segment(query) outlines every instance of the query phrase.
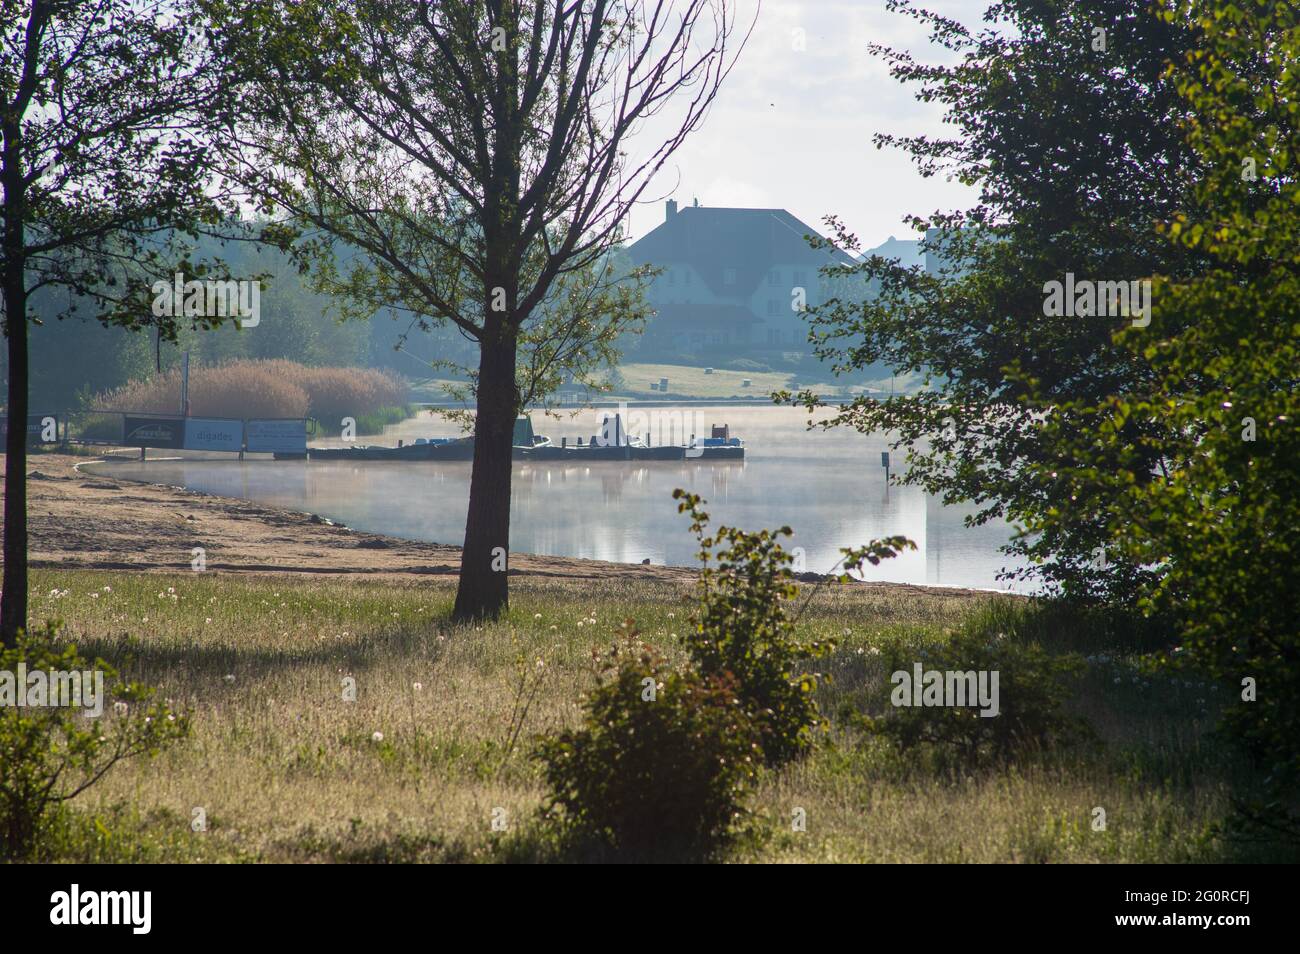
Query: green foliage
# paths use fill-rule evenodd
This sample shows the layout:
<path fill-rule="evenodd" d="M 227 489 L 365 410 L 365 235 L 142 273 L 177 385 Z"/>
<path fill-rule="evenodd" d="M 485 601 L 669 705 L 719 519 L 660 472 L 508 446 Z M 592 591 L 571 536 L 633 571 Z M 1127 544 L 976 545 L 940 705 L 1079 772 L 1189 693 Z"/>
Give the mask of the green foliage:
<path fill-rule="evenodd" d="M 583 727 L 541 741 L 537 750 L 550 791 L 548 811 L 562 827 L 572 848 L 581 851 L 610 852 L 623 860 L 687 859 L 705 856 L 726 841 L 745 814 L 744 799 L 754 784 L 763 756 L 754 724 L 739 698 L 734 678 L 673 671 L 649 647 L 630 640 L 604 657 L 601 683 L 585 698 Z"/>
<path fill-rule="evenodd" d="M 994 629 L 975 620 L 941 644 L 919 649 L 893 645 L 886 657 L 886 671 L 914 676 L 914 666 L 921 663 L 923 671 L 997 673 L 997 715 L 983 716 L 979 706 L 911 706 L 894 704 L 892 697 L 912 697 L 894 682 L 875 703 L 885 714 L 862 717 L 847 712 L 851 721 L 857 721 L 867 730 L 889 740 L 902 754 L 913 755 L 927 749 L 952 767 L 966 769 L 984 764 L 1004 764 L 1021 755 L 1074 744 L 1094 737 L 1085 722 L 1064 712 L 1062 706 L 1070 691 L 1070 680 L 1083 672 L 1083 660 L 1076 655 L 1052 655 L 1039 645 Z"/>
<path fill-rule="evenodd" d="M 1088 511 L 1103 514 L 1107 549 L 1126 561 L 1159 568 L 1159 577 L 1143 592 L 1142 608 L 1172 620 L 1182 644 L 1167 662 L 1240 686 L 1249 678 L 1258 685 L 1254 699 L 1239 697 L 1226 713 L 1224 728 L 1260 765 L 1267 793 L 1258 804 L 1242 805 L 1243 816 L 1300 841 L 1300 596 L 1300 393 L 1296 389 L 1300 359 L 1300 186 L 1294 173 L 1300 153 L 1300 78 L 1293 67 L 1300 52 L 1300 11 L 1293 5 L 1251 0 L 1229 7 L 1200 1 L 1172 3 L 1165 16 L 1173 22 L 1195 22 L 1203 43 L 1170 72 L 1185 103 L 1183 129 L 1206 171 L 1195 187 L 1195 202 L 1170 218 L 1163 229 L 1171 246 L 1194 249 L 1213 265 L 1193 279 L 1159 282 L 1151 327 L 1126 331 L 1118 340 L 1147 369 L 1139 387 L 1069 407 L 1074 426 L 1053 419 L 1043 432 L 1061 467 L 1041 468 L 1034 479 L 1059 487 L 1059 508 L 1041 515 L 1029 529 L 1048 532 Z"/>
<path fill-rule="evenodd" d="M 399 423 L 413 416 L 418 411 L 414 406 L 409 405 L 401 407 L 391 406 L 382 407 L 373 412 L 357 413 L 355 417 L 357 435 L 382 435 L 386 426 Z M 318 422 L 320 433 L 334 436 L 342 431 L 339 422 L 327 419 Z"/>
<path fill-rule="evenodd" d="M 824 722 L 814 697 L 819 675 L 800 671 L 804 662 L 826 656 L 835 645 L 828 639 L 799 640 L 785 606 L 797 593 L 791 568 L 793 558 L 779 542 L 791 529 L 751 533 L 724 526 L 706 536 L 708 519 L 699 497 L 679 489 L 673 493 L 700 543 L 699 603 L 684 641 L 689 665 L 672 670 L 648 647 L 633 640 L 614 647 L 601 666 L 602 681 L 586 701 L 583 728 L 540 741 L 537 751 L 551 792 L 549 809 L 574 843 L 599 845 L 633 857 L 692 857 L 707 853 L 725 842 L 744 812 L 744 799 L 762 766 L 779 767 L 807 754 Z M 912 543 L 898 536 L 844 552 L 847 568 L 888 558 Z"/>
<path fill-rule="evenodd" d="M 1136 280 L 1156 273 L 1186 275 L 1201 267 L 1202 254 L 1161 241 L 1151 224 L 1185 200 L 1201 163 L 1170 118 L 1183 111 L 1174 85 L 1164 74 L 1166 62 L 1192 46 L 1194 33 L 1185 23 L 1160 20 L 1145 0 L 1004 0 L 994 4 L 981 29 L 893 0 L 889 3 L 927 26 L 946 63 L 934 67 L 905 51 L 873 46 L 896 80 L 913 85 L 918 99 L 942 104 L 953 130 L 942 137 L 877 135 L 877 147 L 902 148 L 925 176 L 946 175 L 979 188 L 980 201 L 972 209 L 910 219 L 926 236 L 930 269 L 908 268 L 876 255 L 851 271 L 873 293 L 864 300 L 846 292 L 810 309 L 816 352 L 843 374 L 865 373 L 882 362 L 895 375 L 920 375 L 924 390 L 883 400 L 865 395 L 823 417 L 821 426 L 849 425 L 865 433 L 889 433 L 906 458 L 897 478 L 953 502 L 975 502 L 974 524 L 1047 512 L 1067 493 L 1057 484 L 1027 479 L 1036 466 L 1056 461 L 1036 424 L 1075 397 L 1092 398 L 1129 389 L 1144 379 L 1144 363 L 1111 339 L 1121 319 L 1043 315 L 1044 284 L 1070 273 L 1095 280 Z M 1132 602 L 1151 569 L 1115 555 L 1103 567 L 1094 552 L 1105 539 L 1105 509 L 1093 508 L 1036 535 L 1019 536 L 1008 549 L 1029 559 L 1027 571 L 1074 599 Z M 1042 401 L 1027 401 L 1025 387 L 1007 373 L 1017 366 L 1036 376 Z M 832 220 L 832 243 L 854 252 L 860 243 Z M 1136 418 L 1128 426 L 1135 444 L 1155 425 Z M 1106 51 L 1093 50 L 1093 28 L 1107 27 Z M 801 402 L 814 408 L 816 396 L 804 394 Z"/>
<path fill-rule="evenodd" d="M 835 646 L 831 640 L 799 641 L 785 607 L 797 593 L 791 568 L 794 557 L 781 546 L 780 538 L 792 535 L 789 527 L 752 533 L 723 526 L 707 537 L 708 514 L 701 510 L 702 500 L 678 488 L 673 495 L 680 512 L 687 513 L 700 546 L 699 603 L 684 643 L 693 664 L 704 677 L 734 676 L 741 700 L 760 731 L 765 763 L 777 767 L 806 753 L 813 744 L 815 731 L 824 724 L 814 697 L 818 674 L 800 672 L 802 662 L 826 656 Z"/>
<path fill-rule="evenodd" d="M 93 718 L 83 714 L 85 697 L 82 706 L 0 707 L 0 858 L 27 859 L 39 856 L 44 838 L 61 826 L 65 804 L 96 783 L 121 760 L 138 756 L 153 756 L 165 745 L 188 734 L 188 719 L 163 703 L 152 701 L 153 691 L 137 683 L 121 682 L 116 671 L 101 659 L 88 663 L 72 645 L 62 650 L 53 647 L 59 632 L 56 624 L 47 624 L 45 630 L 35 635 L 21 633 L 15 646 L 0 653 L 0 672 L 16 674 L 21 663 L 29 674 L 35 671 L 79 672 L 96 671 L 103 674 L 104 712 Z"/>

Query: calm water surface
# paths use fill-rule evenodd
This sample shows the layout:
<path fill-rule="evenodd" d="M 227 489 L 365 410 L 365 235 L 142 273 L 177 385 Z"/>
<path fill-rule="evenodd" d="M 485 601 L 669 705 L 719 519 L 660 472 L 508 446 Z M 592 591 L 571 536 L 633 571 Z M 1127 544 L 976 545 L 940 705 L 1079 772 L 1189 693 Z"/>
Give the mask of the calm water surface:
<path fill-rule="evenodd" d="M 633 408 L 624 415 L 629 432 L 652 436 L 652 443 L 682 442 L 684 434 L 708 434 L 711 425 L 725 423 L 748 444 L 746 462 L 596 462 L 584 464 L 514 463 L 511 550 L 622 562 L 691 565 L 697 562 L 694 541 L 670 494 L 678 486 L 703 496 L 714 521 L 751 529 L 788 525 L 796 531 L 791 546 L 803 547 L 807 570 L 829 572 L 839 559 L 838 549 L 896 533 L 911 537 L 919 548 L 865 572 L 868 580 L 1007 589 L 997 572 L 1014 565 L 998 549 L 1012 536 L 1010 527 L 1001 523 L 971 529 L 962 525 L 969 508 L 945 507 L 915 488 L 887 487 L 879 455 L 887 448 L 884 438 L 841 429 L 808 431 L 806 411 L 773 407 Z M 470 463 L 309 462 L 215 460 L 164 460 L 103 465 L 101 471 L 118 477 L 179 485 L 210 493 L 253 500 L 274 507 L 322 514 L 356 529 L 425 541 L 458 544 L 463 540 L 470 471 Z M 604 409 L 555 419 L 533 414 L 534 429 L 554 439 L 588 437 L 597 431 Z M 390 428 L 384 438 L 364 438 L 362 442 L 385 443 L 459 433 L 442 418 L 423 416 Z"/>

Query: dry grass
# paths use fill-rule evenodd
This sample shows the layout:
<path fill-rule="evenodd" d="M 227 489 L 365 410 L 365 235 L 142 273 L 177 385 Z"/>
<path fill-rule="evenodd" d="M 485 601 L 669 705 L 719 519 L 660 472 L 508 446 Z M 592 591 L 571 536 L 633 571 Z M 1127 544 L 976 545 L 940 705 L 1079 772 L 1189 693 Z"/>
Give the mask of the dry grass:
<path fill-rule="evenodd" d="M 409 583 L 285 578 L 253 582 L 209 573 L 175 575 L 40 571 L 34 574 L 33 619 L 62 618 L 83 651 L 102 655 L 193 713 L 194 734 L 156 760 L 122 766 L 78 802 L 88 833 L 66 856 L 89 860 L 452 861 L 547 857 L 551 849 L 535 817 L 545 795 L 528 754 L 530 737 L 576 720 L 581 692 L 592 683 L 590 651 L 609 642 L 625 619 L 634 618 L 644 639 L 670 649 L 690 610 L 689 586 L 631 581 L 598 593 L 582 581 L 519 580 L 508 620 L 463 629 L 446 624 L 454 580 Z M 1088 678 L 1085 703 L 1109 744 L 1102 753 L 1032 761 L 1018 768 L 953 779 L 901 761 L 896 754 L 835 724 L 832 741 L 802 764 L 768 777 L 759 794 L 754 834 L 731 849 L 732 860 L 827 861 L 1220 861 L 1237 850 L 1209 834 L 1226 809 L 1229 764 L 1204 738 L 1209 725 L 1172 691 L 1154 694 L 1112 684 L 1109 668 Z M 868 680 L 886 679 L 870 650 L 892 640 L 937 641 L 986 601 L 932 591 L 898 592 L 842 587 L 820 593 L 800 627 L 840 638 L 822 708 L 829 713 Z M 1091 810 L 1100 804 L 1109 813 L 1106 833 L 1090 830 Z M 206 810 L 209 831 L 189 831 L 194 808 Z M 807 832 L 790 831 L 793 809 L 806 809 Z M 343 701 L 343 679 L 356 679 L 357 701 Z M 490 829 L 496 809 L 505 809 L 506 832 Z"/>
<path fill-rule="evenodd" d="M 212 367 L 192 367 L 189 390 L 192 415 L 239 418 L 260 417 L 314 417 L 332 423 L 345 416 L 357 417 L 406 403 L 407 384 L 391 372 L 364 368 L 311 367 L 280 359 L 268 360 L 240 360 Z M 179 409 L 180 371 L 175 369 L 158 376 L 129 383 L 95 398 L 94 407 L 108 410 L 171 413 Z"/>

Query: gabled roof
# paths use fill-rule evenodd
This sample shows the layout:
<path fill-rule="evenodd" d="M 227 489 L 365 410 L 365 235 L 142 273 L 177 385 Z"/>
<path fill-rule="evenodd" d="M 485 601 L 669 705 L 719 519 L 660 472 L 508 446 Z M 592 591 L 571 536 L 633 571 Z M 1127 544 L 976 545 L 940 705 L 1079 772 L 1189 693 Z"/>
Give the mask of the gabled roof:
<path fill-rule="evenodd" d="M 783 209 L 755 209 L 688 206 L 667 217 L 666 221 L 633 244 L 628 251 L 634 263 L 659 265 L 688 264 L 694 267 L 712 291 L 719 296 L 749 296 L 775 264 L 806 265 L 812 272 L 830 263 L 854 264 L 850 256 L 826 249 L 816 250 L 810 247 L 804 236 L 818 234 L 815 230 Z M 724 284 L 724 269 L 735 269 L 735 284 Z"/>

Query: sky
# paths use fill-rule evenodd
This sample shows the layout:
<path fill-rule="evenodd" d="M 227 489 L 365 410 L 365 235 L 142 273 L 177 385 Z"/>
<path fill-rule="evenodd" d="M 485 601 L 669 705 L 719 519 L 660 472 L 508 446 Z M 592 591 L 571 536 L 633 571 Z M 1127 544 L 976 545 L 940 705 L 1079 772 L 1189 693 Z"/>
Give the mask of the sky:
<path fill-rule="evenodd" d="M 823 217 L 834 213 L 870 249 L 891 237 L 916 239 L 902 221 L 904 216 L 973 205 L 975 191 L 939 177 L 924 180 L 901 149 L 877 149 L 871 139 L 875 133 L 948 135 L 941 105 L 917 103 L 911 90 L 889 77 L 885 64 L 867 51 L 871 42 L 908 49 L 920 63 L 951 62 L 951 53 L 928 43 L 927 32 L 908 16 L 886 10 L 885 0 L 763 0 L 752 36 L 702 124 L 675 153 L 629 218 L 633 240 L 663 222 L 665 197 L 687 206 L 697 197 L 701 205 L 783 208 L 824 233 Z M 978 29 L 988 0 L 918 0 L 922 6 Z M 753 19 L 758 0 L 740 0 L 739 19 L 746 24 Z M 795 49 L 796 29 L 803 29 L 806 49 Z"/>

